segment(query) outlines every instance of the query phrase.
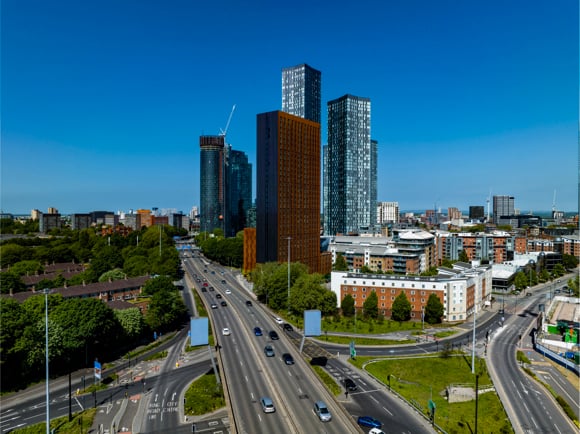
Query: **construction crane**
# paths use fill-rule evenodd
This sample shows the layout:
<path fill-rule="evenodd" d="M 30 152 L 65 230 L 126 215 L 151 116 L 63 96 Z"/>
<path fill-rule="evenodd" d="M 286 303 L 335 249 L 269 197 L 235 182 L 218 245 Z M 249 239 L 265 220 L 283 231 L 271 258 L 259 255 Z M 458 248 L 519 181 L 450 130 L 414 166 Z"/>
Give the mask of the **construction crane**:
<path fill-rule="evenodd" d="M 220 134 L 218 134 L 224 138 L 224 144 L 226 141 L 226 135 L 233 115 L 236 107 L 236 105 L 234 104 L 231 111 L 227 121 L 226 125 L 224 129 L 220 129 Z"/>

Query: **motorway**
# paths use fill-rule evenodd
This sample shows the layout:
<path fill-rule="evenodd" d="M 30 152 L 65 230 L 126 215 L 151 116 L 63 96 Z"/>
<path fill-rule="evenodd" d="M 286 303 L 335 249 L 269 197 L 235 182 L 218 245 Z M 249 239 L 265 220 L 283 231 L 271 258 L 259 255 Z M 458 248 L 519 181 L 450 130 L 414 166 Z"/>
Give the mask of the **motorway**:
<path fill-rule="evenodd" d="M 364 372 L 353 370 L 346 360 L 345 346 L 311 342 L 304 349 L 305 357 L 299 354 L 300 334 L 296 332 L 287 333 L 274 321 L 271 313 L 253 299 L 251 294 L 238 283 L 234 274 L 199 257 L 184 259 L 184 268 L 207 306 L 219 351 L 211 350 L 217 358 L 228 404 L 227 417 L 216 417 L 212 428 L 242 433 L 274 432 L 287 433 L 310 432 L 364 432 L 354 423 L 358 415 L 369 415 L 383 421 L 389 433 L 433 433 L 433 428 L 407 404 L 387 392 L 386 388 Z M 118 412 L 118 416 L 107 418 L 115 423 L 111 427 L 145 433 L 170 432 L 180 433 L 191 432 L 191 419 L 185 424 L 182 402 L 184 392 L 191 381 L 211 368 L 208 350 L 186 353 L 182 352 L 188 330 L 182 330 L 163 361 L 130 363 L 126 366 L 117 367 L 120 385 L 97 393 L 94 397 L 87 395 L 72 399 L 72 413 L 94 405 L 99 405 L 98 417 L 107 412 Z M 488 364 L 492 378 L 516 432 L 536 433 L 555 432 L 562 434 L 577 432 L 550 396 L 515 365 L 515 349 L 520 334 L 527 329 L 544 295 L 508 300 L 505 310 L 503 328 L 501 316 L 497 316 L 489 323 L 477 325 L 476 335 L 478 352 L 483 353 L 488 332 L 492 337 L 488 347 Z M 45 421 L 44 396 L 42 392 L 35 397 L 23 391 L 18 400 L 4 399 L 0 426 L 2 434 L 17 427 Z M 346 377 L 353 378 L 359 390 L 335 398 L 330 394 L 306 364 L 306 359 L 319 354 L 328 355 L 327 372 L 339 382 Z M 388 356 L 435 352 L 441 348 L 439 342 L 427 342 L 416 345 L 356 348 L 359 355 Z M 51 418 L 68 414 L 68 381 L 51 381 Z M 326 423 L 319 422 L 313 410 L 313 402 L 322 398 L 331 410 L 333 421 Z M 469 353 L 472 336 L 470 332 L 445 341 Z M 271 397 L 276 407 L 276 413 L 263 413 L 259 401 L 260 396 Z M 196 308 L 188 284 L 183 298 L 191 313 Z M 292 354 L 297 364 L 288 366 L 280 359 L 283 352 Z M 267 343 L 274 347 L 275 357 L 265 357 L 263 349 Z M 79 375 L 73 377 L 72 391 L 83 386 Z M 215 291 L 201 292 L 203 278 Z M 277 330 L 280 339 L 272 341 L 268 335 L 269 330 Z M 254 336 L 252 329 L 257 326 L 262 328 L 264 336 Z M 221 331 L 225 326 L 231 329 L 231 336 L 222 336 Z M 114 406 L 124 402 L 128 407 L 115 410 Z M 218 309 L 208 308 L 212 302 L 217 302 Z M 245 304 L 248 299 L 252 300 L 252 307 Z M 340 358 L 329 355 L 343 353 Z M 228 306 L 219 305 L 224 299 Z M 215 297 L 219 291 L 221 299 Z"/>

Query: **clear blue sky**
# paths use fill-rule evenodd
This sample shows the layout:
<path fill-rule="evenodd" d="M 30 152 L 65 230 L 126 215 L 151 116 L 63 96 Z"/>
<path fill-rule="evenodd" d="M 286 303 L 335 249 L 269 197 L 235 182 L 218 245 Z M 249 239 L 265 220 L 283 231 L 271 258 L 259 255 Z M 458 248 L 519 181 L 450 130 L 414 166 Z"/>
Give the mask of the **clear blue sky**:
<path fill-rule="evenodd" d="M 417 0 L 302 1 L 88 0 L 3 0 L 1 14 L 1 207 L 4 212 L 23 213 L 52 206 L 64 213 L 145 208 L 176 208 L 187 213 L 193 205 L 199 205 L 199 135 L 219 133 L 224 128 L 233 105 L 237 106 L 226 137 L 234 148 L 247 153 L 255 171 L 256 114 L 281 108 L 281 68 L 306 63 L 322 72 L 322 143 L 326 143 L 326 103 L 347 93 L 371 99 L 371 136 L 379 142 L 378 201 L 398 201 L 402 210 L 457 207 L 466 211 L 470 205 L 485 205 L 488 195 L 514 195 L 516 207 L 524 212 L 550 210 L 556 190 L 556 207 L 565 211 L 578 210 L 578 40 L 578 2 L 574 0 L 447 1 Z"/>

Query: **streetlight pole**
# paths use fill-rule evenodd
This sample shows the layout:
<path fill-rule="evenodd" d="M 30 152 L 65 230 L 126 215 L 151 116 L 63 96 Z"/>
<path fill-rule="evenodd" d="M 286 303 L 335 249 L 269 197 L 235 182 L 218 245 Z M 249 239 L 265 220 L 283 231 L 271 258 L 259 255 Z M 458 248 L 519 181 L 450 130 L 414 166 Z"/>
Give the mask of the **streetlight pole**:
<path fill-rule="evenodd" d="M 49 405 L 50 401 L 49 394 L 49 358 L 48 335 L 48 297 L 49 289 L 45 287 L 44 291 L 45 299 L 45 356 L 46 378 L 46 434 L 50 434 L 50 412 Z"/>
<path fill-rule="evenodd" d="M 473 327 L 472 348 L 472 364 L 471 369 L 472 367 L 472 373 L 475 373 L 475 355 L 476 335 L 476 322 L 477 304 L 477 300 L 474 304 L 473 323 Z"/>
<path fill-rule="evenodd" d="M 290 243 L 291 237 L 287 237 L 288 245 L 288 253 L 287 251 L 288 259 L 288 303 L 287 301 L 288 307 L 288 313 L 290 313 L 290 253 Z"/>

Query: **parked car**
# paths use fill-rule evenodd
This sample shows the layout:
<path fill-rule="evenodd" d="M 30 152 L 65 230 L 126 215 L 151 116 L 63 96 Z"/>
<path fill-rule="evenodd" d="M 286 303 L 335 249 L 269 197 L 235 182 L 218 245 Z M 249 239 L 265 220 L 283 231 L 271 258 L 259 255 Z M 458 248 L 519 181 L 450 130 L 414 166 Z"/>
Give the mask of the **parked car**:
<path fill-rule="evenodd" d="M 277 332 L 272 330 L 272 331 L 269 332 L 269 336 L 271 340 L 278 340 L 279 338 L 278 334 L 277 333 Z"/>
<path fill-rule="evenodd" d="M 332 418 L 331 414 L 328 408 L 324 402 L 322 401 L 316 401 L 314 405 L 314 410 L 319 419 L 323 422 L 327 422 L 331 420 Z"/>
<path fill-rule="evenodd" d="M 382 426 L 382 422 L 370 416 L 359 416 L 357 420 L 357 422 L 360 426 L 374 428 L 381 428 Z"/>
<path fill-rule="evenodd" d="M 260 400 L 263 412 L 266 413 L 272 413 L 276 411 L 272 400 L 268 397 L 262 397 Z"/>
<path fill-rule="evenodd" d="M 349 378 L 345 378 L 344 383 L 345 389 L 348 391 L 355 391 L 357 390 L 357 386 L 353 380 Z"/>
<path fill-rule="evenodd" d="M 286 365 L 292 365 L 295 363 L 293 358 L 291 354 L 287 353 L 284 353 L 282 356 L 282 358 Z"/>
<path fill-rule="evenodd" d="M 266 345 L 264 348 L 264 352 L 267 357 L 274 357 L 275 355 L 275 353 L 273 347 L 270 345 Z"/>
<path fill-rule="evenodd" d="M 255 336 L 261 336 L 263 335 L 262 331 L 260 327 L 256 327 L 255 326 L 254 331 Z"/>

